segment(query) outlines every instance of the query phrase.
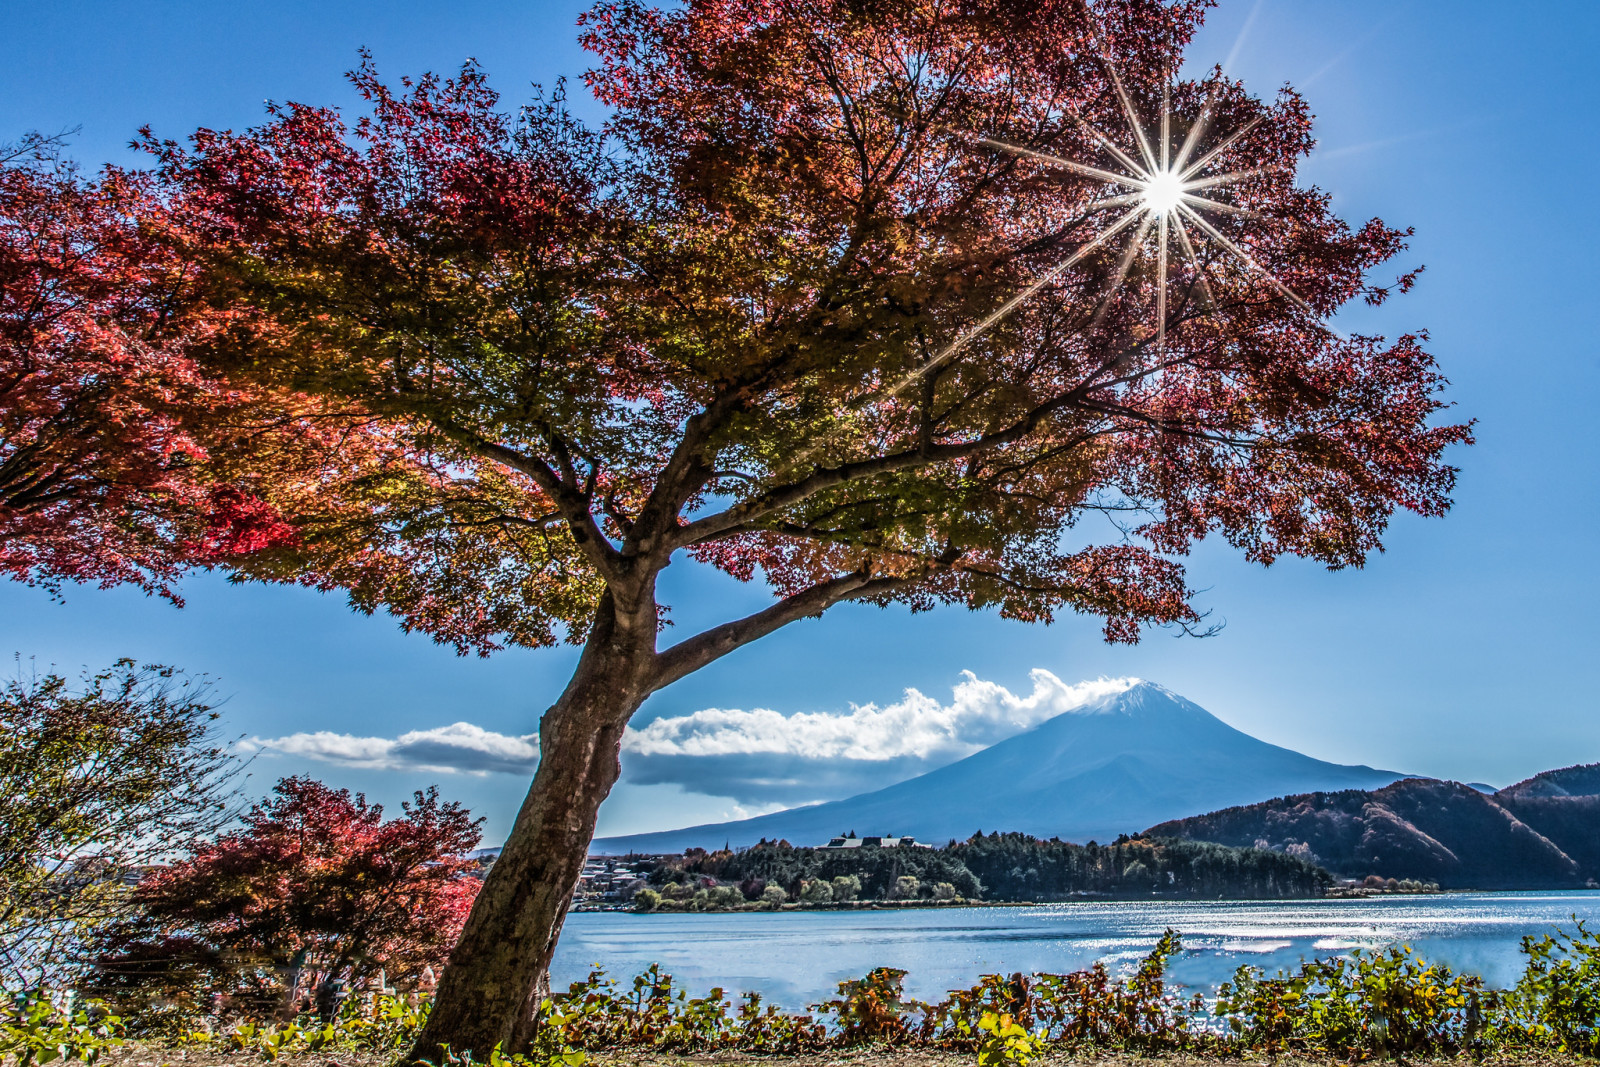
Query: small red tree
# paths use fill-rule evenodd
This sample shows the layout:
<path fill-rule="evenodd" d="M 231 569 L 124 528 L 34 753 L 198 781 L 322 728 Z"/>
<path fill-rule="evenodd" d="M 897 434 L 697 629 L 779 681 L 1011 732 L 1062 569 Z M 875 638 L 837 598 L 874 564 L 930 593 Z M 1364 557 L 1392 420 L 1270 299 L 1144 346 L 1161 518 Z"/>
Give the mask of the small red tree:
<path fill-rule="evenodd" d="M 623 727 L 648 695 L 749 642 L 843 602 L 965 605 L 1037 622 L 1071 610 L 1103 616 L 1110 640 L 1135 640 L 1144 624 L 1197 621 L 1180 559 L 1201 537 L 1219 535 L 1262 564 L 1288 552 L 1337 568 L 1362 564 L 1397 509 L 1441 515 L 1456 473 L 1442 457 L 1469 427 L 1436 424 L 1444 381 L 1419 337 L 1340 336 L 1326 322 L 1345 303 L 1388 296 L 1368 275 L 1404 248 L 1404 233 L 1375 220 L 1353 229 L 1331 213 L 1327 195 L 1295 184 L 1295 166 L 1312 147 L 1308 109 L 1290 92 L 1267 104 L 1219 75 L 1200 83 L 1171 78 L 1206 3 L 1147 0 L 693 0 L 668 8 L 604 0 L 585 17 L 585 43 L 600 59 L 587 82 L 612 116 L 604 135 L 580 127 L 555 96 L 508 116 L 476 68 L 391 91 L 366 65 L 353 78 L 372 110 L 352 126 L 331 110 L 291 104 L 247 134 L 199 131 L 188 146 L 153 140 L 160 200 L 141 206 L 143 230 L 168 240 L 224 328 L 195 332 L 185 352 L 216 377 L 268 396 L 308 397 L 366 447 L 332 483 L 296 476 L 260 479 L 262 498 L 295 525 L 296 540 L 231 561 L 241 575 L 346 588 L 362 610 L 382 607 L 462 648 L 582 643 L 576 674 L 540 723 L 541 766 L 446 971 L 417 1053 L 523 1048 L 600 805 L 617 778 Z M 662 647 L 658 576 L 673 561 L 695 560 L 774 589 L 773 605 Z M 1142 168 L 1160 176 L 1132 187 L 1119 176 Z"/>
<path fill-rule="evenodd" d="M 384 820 L 382 806 L 302 776 L 280 780 L 272 797 L 249 810 L 244 828 L 145 878 L 133 897 L 140 916 L 105 933 L 91 988 L 121 997 L 135 991 L 222 995 L 243 1010 L 293 1010 L 333 980 L 355 981 L 381 970 L 402 984 L 429 966 L 440 967 L 457 938 L 480 884 L 466 855 L 479 844 L 479 824 L 457 803 L 440 803 L 435 789 L 417 793 L 399 818 Z"/>

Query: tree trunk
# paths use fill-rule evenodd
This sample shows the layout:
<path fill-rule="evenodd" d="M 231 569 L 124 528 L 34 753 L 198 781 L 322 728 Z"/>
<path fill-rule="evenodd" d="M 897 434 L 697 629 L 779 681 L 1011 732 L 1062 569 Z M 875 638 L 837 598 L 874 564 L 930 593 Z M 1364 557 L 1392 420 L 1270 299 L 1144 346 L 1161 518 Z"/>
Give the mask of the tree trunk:
<path fill-rule="evenodd" d="M 647 694 L 655 624 L 651 611 L 648 640 L 623 634 L 607 594 L 577 670 L 563 694 L 542 718 L 540 765 L 510 835 L 475 902 L 460 939 L 440 977 L 432 1010 L 407 1059 L 441 1062 L 443 1048 L 455 1054 L 469 1052 L 482 1063 L 497 1045 L 507 1052 L 525 1050 L 533 1035 L 533 1017 L 547 983 L 548 967 L 595 828 L 598 809 L 617 779 L 623 727 Z"/>

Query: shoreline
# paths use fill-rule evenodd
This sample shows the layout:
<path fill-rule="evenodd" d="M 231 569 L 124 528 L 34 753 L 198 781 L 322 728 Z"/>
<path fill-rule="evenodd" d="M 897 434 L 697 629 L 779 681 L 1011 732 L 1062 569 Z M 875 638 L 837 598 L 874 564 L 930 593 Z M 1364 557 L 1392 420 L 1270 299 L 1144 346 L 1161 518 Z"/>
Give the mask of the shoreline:
<path fill-rule="evenodd" d="M 1543 890 L 1483 890 L 1467 889 L 1381 890 L 1362 887 L 1342 890 L 1336 889 L 1315 897 L 1210 897 L 1156 894 L 1145 896 L 1085 893 L 1054 900 L 1028 901 L 935 900 L 830 902 L 824 903 L 790 902 L 773 906 L 751 901 L 744 907 L 659 907 L 645 911 L 630 904 L 614 902 L 576 902 L 569 909 L 569 913 L 582 912 L 628 913 L 642 915 L 727 914 L 765 914 L 805 912 L 879 911 L 1009 908 L 1024 908 L 1071 903 L 1222 901 L 1232 903 L 1276 903 L 1442 896 L 1452 893 L 1495 892 L 1526 892 Z"/>

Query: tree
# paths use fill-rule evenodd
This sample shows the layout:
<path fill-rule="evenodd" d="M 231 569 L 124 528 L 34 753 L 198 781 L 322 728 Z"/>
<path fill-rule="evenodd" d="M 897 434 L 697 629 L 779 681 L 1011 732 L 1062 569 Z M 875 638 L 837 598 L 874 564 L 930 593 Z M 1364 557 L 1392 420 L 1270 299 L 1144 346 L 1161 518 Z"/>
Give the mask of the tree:
<path fill-rule="evenodd" d="M 828 903 L 834 900 L 832 887 L 828 881 L 821 879 L 806 879 L 801 882 L 800 899 L 808 903 Z"/>
<path fill-rule="evenodd" d="M 853 875 L 840 875 L 833 877 L 831 885 L 832 890 L 831 895 L 833 900 L 840 901 L 853 901 L 860 895 L 862 886 L 860 877 Z"/>
<path fill-rule="evenodd" d="M 902 875 L 896 879 L 888 895 L 891 900 L 912 900 L 920 897 L 923 884 L 918 878 L 912 875 Z"/>
<path fill-rule="evenodd" d="M 382 806 L 302 776 L 280 780 L 273 796 L 250 809 L 241 830 L 200 847 L 189 858 L 153 873 L 139 885 L 134 897 L 139 916 L 105 931 L 90 990 L 119 999 L 152 997 L 205 1007 L 220 996 L 232 1008 L 289 1015 L 309 1002 L 321 1004 L 335 982 L 353 983 L 384 970 L 386 978 L 405 984 L 429 966 L 440 966 L 455 940 L 480 884 L 465 854 L 478 845 L 480 823 L 458 804 L 439 802 L 436 789 L 416 793 L 400 817 L 384 821 Z"/>
<path fill-rule="evenodd" d="M 1444 449 L 1470 439 L 1468 426 L 1435 424 L 1444 381 L 1419 337 L 1340 336 L 1326 319 L 1358 297 L 1376 305 L 1415 276 L 1378 286 L 1367 275 L 1403 250 L 1405 234 L 1375 220 L 1353 230 L 1332 214 L 1326 194 L 1295 185 L 1295 165 L 1312 147 L 1308 109 L 1292 92 L 1265 104 L 1219 74 L 1202 83 L 1171 80 L 1203 0 L 977 0 L 955 9 L 899 0 L 692 1 L 669 10 L 605 0 L 584 17 L 584 42 L 599 58 L 586 82 L 611 115 L 603 134 L 582 128 L 555 92 L 508 116 L 476 67 L 390 90 L 366 63 L 352 76 L 372 111 L 351 127 L 333 110 L 289 104 L 243 135 L 202 130 L 186 145 L 147 138 L 160 191 L 145 223 L 193 263 L 226 327 L 185 348 L 210 373 L 253 389 L 310 397 L 380 441 L 415 474 L 367 478 L 326 507 L 296 479 L 262 497 L 297 526 L 295 541 L 229 561 L 239 576 L 344 587 L 363 611 L 383 607 L 465 650 L 571 641 L 584 647 L 574 677 L 540 722 L 541 766 L 445 972 L 417 1054 L 527 1047 L 546 972 L 629 718 L 650 694 L 746 644 L 839 603 L 962 604 L 1040 623 L 1068 610 L 1103 616 L 1109 640 L 1135 641 L 1143 624 L 1197 625 L 1180 558 L 1195 541 L 1215 533 L 1263 564 L 1290 553 L 1336 568 L 1361 565 L 1397 508 L 1441 515 L 1454 480 Z M 662 647 L 658 576 L 675 559 L 691 559 L 774 589 L 772 606 Z M 1214 208 L 1191 240 L 1168 178 L 1129 195 L 1103 169 L 1191 147 Z M 1127 112 L 1161 139 L 1135 136 Z"/>
<path fill-rule="evenodd" d="M 0 689 L 0 964 L 7 989 L 31 989 L 63 978 L 85 933 L 123 913 L 127 904 L 126 880 L 146 866 L 214 831 L 231 813 L 233 758 L 215 739 L 206 683 L 169 668 L 123 660 L 74 686 L 60 674 L 13 678 Z"/>

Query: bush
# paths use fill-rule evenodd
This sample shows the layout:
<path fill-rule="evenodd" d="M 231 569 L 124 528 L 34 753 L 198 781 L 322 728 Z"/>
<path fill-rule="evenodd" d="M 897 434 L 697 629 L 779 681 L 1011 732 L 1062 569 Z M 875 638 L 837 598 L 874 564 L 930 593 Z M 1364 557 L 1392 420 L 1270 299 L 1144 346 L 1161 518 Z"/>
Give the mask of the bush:
<path fill-rule="evenodd" d="M 1522 940 L 1522 950 L 1528 957 L 1527 968 L 1515 988 L 1497 996 L 1494 1023 L 1497 1039 L 1519 1044 L 1552 1045 L 1561 1051 L 1600 1057 L 1600 937 L 1574 916 L 1578 933 L 1570 938 L 1562 932 L 1539 939 L 1528 937 Z"/>
<path fill-rule="evenodd" d="M 77 1001 L 69 994 L 61 995 L 60 1000 L 47 993 L 17 994 L 0 1014 L 0 1058 L 11 1058 L 17 1067 L 51 1063 L 56 1059 L 93 1064 L 104 1051 L 123 1044 L 123 1023 L 101 1001 Z"/>
<path fill-rule="evenodd" d="M 920 897 L 923 882 L 913 875 L 905 875 L 897 878 L 889 894 L 891 900 L 914 900 Z"/>
<path fill-rule="evenodd" d="M 1480 978 L 1454 976 L 1447 968 L 1416 959 L 1408 946 L 1398 946 L 1381 953 L 1354 951 L 1351 957 L 1306 962 L 1295 975 L 1266 979 L 1255 968 L 1241 967 L 1233 981 L 1222 986 L 1215 1010 L 1243 1045 L 1273 1051 L 1284 1049 L 1317 1051 L 1346 1056 L 1453 1053 L 1474 1045 L 1482 1028 Z"/>
<path fill-rule="evenodd" d="M 800 900 L 809 903 L 828 903 L 834 899 L 832 888 L 828 882 L 820 879 L 810 879 L 802 882 Z"/>
<path fill-rule="evenodd" d="M 762 891 L 761 901 L 765 905 L 772 907 L 780 906 L 788 900 L 788 894 L 782 887 L 775 884 L 768 884 Z"/>
<path fill-rule="evenodd" d="M 833 900 L 844 902 L 854 901 L 860 896 L 862 885 L 860 878 L 855 875 L 841 875 L 833 878 L 831 882 L 831 894 Z"/>

